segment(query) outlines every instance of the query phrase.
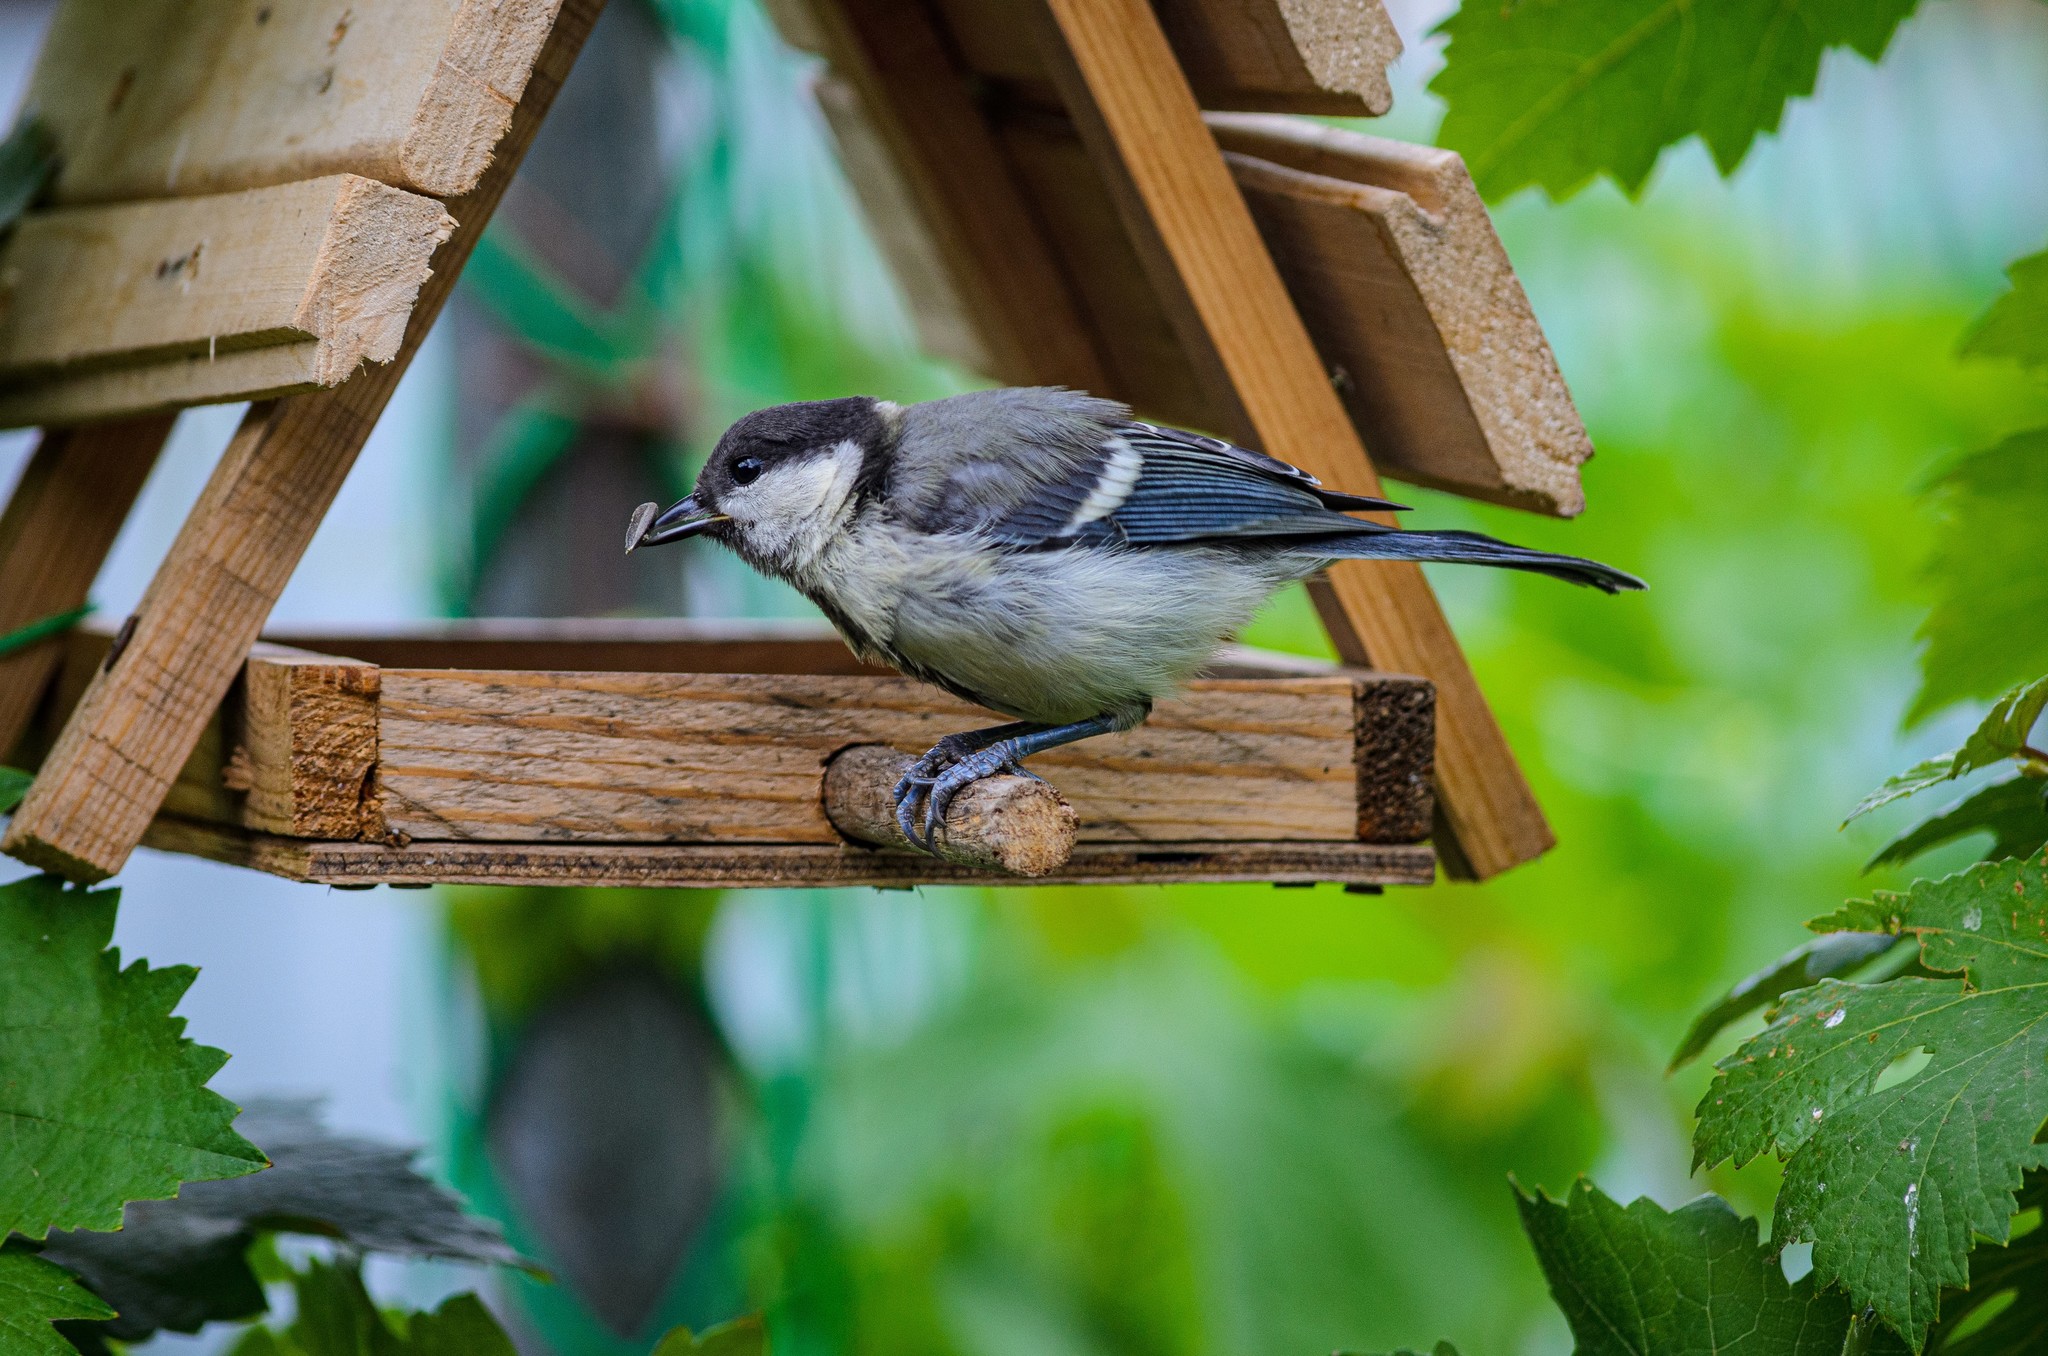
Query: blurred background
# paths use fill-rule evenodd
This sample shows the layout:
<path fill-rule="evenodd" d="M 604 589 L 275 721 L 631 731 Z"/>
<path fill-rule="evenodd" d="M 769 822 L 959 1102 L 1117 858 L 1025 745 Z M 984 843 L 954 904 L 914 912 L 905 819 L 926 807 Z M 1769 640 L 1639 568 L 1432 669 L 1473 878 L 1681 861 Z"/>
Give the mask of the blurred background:
<path fill-rule="evenodd" d="M 1560 207 L 1527 193 L 1499 207 L 1497 222 L 1596 440 L 1584 518 L 1564 524 L 1414 491 L 1421 518 L 1610 560 L 1651 580 L 1649 595 L 1615 601 L 1504 574 L 1438 572 L 1445 603 L 1559 833 L 1556 852 L 1491 884 L 1357 894 L 1258 887 L 724 894 L 544 891 L 332 892 L 142 851 L 122 876 L 124 951 L 204 969 L 182 1008 L 197 1039 L 231 1050 L 223 1092 L 322 1094 L 338 1127 L 428 1145 L 430 1163 L 555 1272 L 555 1285 L 380 1262 L 371 1280 L 393 1299 L 485 1284 L 531 1353 L 639 1353 L 666 1325 L 765 1311 L 778 1356 L 1260 1356 L 1457 1341 L 1468 1353 L 1563 1353 L 1570 1344 L 1516 1224 L 1507 1178 L 1560 1191 L 1579 1172 L 1672 1206 L 1709 1187 L 1763 1211 L 1769 1176 L 1688 1177 L 1691 1112 L 1708 1070 L 1666 1078 L 1663 1063 L 1701 1001 L 1800 938 L 1799 922 L 1870 886 L 1856 868 L 1895 823 L 1835 827 L 1870 784 L 1956 739 L 1968 711 L 1905 730 L 1931 514 L 1919 491 L 1932 468 L 2048 412 L 2048 396 L 2013 371 L 1953 357 L 1962 325 L 2001 289 L 2002 266 L 2048 239 L 2048 8 L 2032 0 L 1929 0 L 1877 69 L 1842 51 L 1729 183 L 1695 143 L 1669 153 L 1640 204 L 1600 184 Z M 711 551 L 620 557 L 617 530 L 632 503 L 675 495 L 728 420 L 763 403 L 861 392 L 913 401 L 972 381 L 922 358 L 806 97 L 807 60 L 783 49 L 753 0 L 613 0 L 508 202 L 278 609 L 279 623 L 366 624 L 456 615 L 802 615 L 806 605 Z M 94 594 L 104 616 L 129 611 L 240 414 L 233 408 L 188 412 Z M 1430 140 L 1437 2 L 1393 2 L 1408 47 L 1381 135 Z M 50 6 L 0 0 L 0 85 L 20 88 Z M 1290 594 L 1259 620 L 1255 643 L 1323 653 L 1307 601 Z M 158 1339 L 150 1352 L 214 1350 L 205 1337 Z M 0 440 L 0 484 L 28 448 Z"/>

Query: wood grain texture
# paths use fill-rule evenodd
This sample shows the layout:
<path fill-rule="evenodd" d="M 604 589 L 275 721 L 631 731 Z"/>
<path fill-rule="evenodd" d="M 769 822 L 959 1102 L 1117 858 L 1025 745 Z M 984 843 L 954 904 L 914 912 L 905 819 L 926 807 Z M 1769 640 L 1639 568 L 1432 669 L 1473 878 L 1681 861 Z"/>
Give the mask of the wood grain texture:
<path fill-rule="evenodd" d="M 0 634 L 81 607 L 170 431 L 171 416 L 152 417 L 45 432 L 0 514 Z M 62 662 L 63 639 L 54 638 L 0 658 L 0 763 L 4 763 L 27 730 L 37 704 Z"/>
<path fill-rule="evenodd" d="M 268 186 L 345 171 L 442 198 L 474 190 L 510 122 L 562 0 L 64 0 L 58 8 L 26 98 L 57 134 L 62 164 L 53 192 L 64 203 L 109 202 Z"/>
<path fill-rule="evenodd" d="M 1402 43 L 1380 0 L 1157 0 L 1152 7 L 1202 108 L 1272 111 L 1348 116 L 1385 114 L 1393 102 L 1385 68 L 1401 53 Z M 947 29 L 969 68 L 982 77 L 1032 85 L 1048 82 L 1028 9 L 1013 0 L 936 0 Z"/>
<path fill-rule="evenodd" d="M 1040 878 L 1000 876 L 910 852 L 875 851 L 844 845 L 771 845 L 415 843 L 404 846 L 295 840 L 163 816 L 153 823 L 146 840 L 152 847 L 266 871 L 293 880 L 338 886 L 446 884 L 724 888 L 1070 884 L 1123 885 L 1268 882 L 1293 884 L 1428 885 L 1435 879 L 1435 855 L 1428 845 L 1386 845 L 1334 842 L 1121 845 L 1081 843 L 1063 870 Z"/>
<path fill-rule="evenodd" d="M 245 828 L 292 836 L 347 839 L 382 836 L 383 824 L 375 799 L 374 779 L 378 763 L 379 670 L 375 665 L 259 644 L 253 650 L 242 677 L 239 704 L 232 693 L 227 707 L 230 744 L 222 774 L 227 790 L 244 794 L 237 821 Z"/>
<path fill-rule="evenodd" d="M 820 780 L 830 759 L 851 745 L 880 744 L 916 755 L 950 733 L 1002 723 L 1002 719 L 909 679 L 831 676 L 414 670 L 382 671 L 379 792 L 388 832 L 413 840 L 833 842 L 840 838 L 820 806 Z M 1307 678 L 1204 680 L 1159 706 L 1143 727 L 1041 754 L 1031 766 L 1073 803 L 1082 841 L 1352 839 L 1359 823 L 1359 776 L 1355 759 L 1357 685 L 1420 689 L 1415 679 L 1340 675 Z"/>
<path fill-rule="evenodd" d="M 1142 0 L 1031 0 L 1041 6 L 1041 49 L 1076 125 L 1113 190 L 1157 290 L 1197 361 L 1212 363 L 1239 399 L 1264 451 L 1308 469 L 1338 489 L 1376 494 L 1378 479 L 1332 386 L 1154 15 Z M 1484 878 L 1547 851 L 1555 841 L 1420 568 L 1403 562 L 1344 562 L 1330 570 L 1330 594 L 1339 606 L 1323 615 L 1346 661 L 1424 675 L 1437 685 L 1439 738 L 1436 773 L 1444 820 L 1465 865 Z"/>
<path fill-rule="evenodd" d="M 1209 121 L 1322 360 L 1346 375 L 1339 388 L 1381 471 L 1401 479 L 1567 518 L 1585 507 L 1579 468 L 1592 454 L 1592 445 L 1551 350 L 1461 159 L 1454 152 L 1390 141 L 1293 117 L 1211 114 Z"/>
<path fill-rule="evenodd" d="M 187 199 L 62 209 L 29 214 L 0 251 L 0 394 L 16 423 L 137 413 L 124 399 L 163 403 L 152 382 L 127 372 L 109 381 L 106 369 L 169 363 L 168 384 L 187 399 L 236 400 L 287 381 L 336 386 L 365 362 L 384 363 L 395 357 L 432 256 L 455 226 L 437 201 L 356 176 L 338 175 L 276 187 Z M 274 363 L 219 363 L 219 355 L 278 346 L 288 348 L 281 375 Z M 117 408 L 94 408 L 66 386 L 67 375 L 85 377 L 83 386 Z M 60 388 L 40 399 L 45 384 Z"/>
<path fill-rule="evenodd" d="M 1070 860 L 1076 843 L 1076 816 L 1071 806 L 1045 782 L 1017 775 L 998 775 L 972 784 L 954 799 L 933 838 L 932 853 L 940 859 L 959 865 L 1029 877 L 1053 875 Z M 855 746 L 834 755 L 825 771 L 822 802 L 828 821 L 841 835 L 858 844 L 907 850 L 913 847 L 898 825 L 893 789 L 912 766 L 912 756 L 881 746 Z"/>
<path fill-rule="evenodd" d="M 941 324 L 966 331 L 987 363 L 978 369 L 1009 384 L 1056 384 L 1101 391 L 1109 386 L 1093 336 L 1084 324 L 1059 261 L 1052 254 L 986 120 L 970 82 L 941 31 L 920 5 L 897 0 L 803 0 L 832 69 L 855 96 L 833 108 L 834 124 L 857 120 L 866 125 L 860 136 L 886 149 L 901 179 L 868 199 L 867 207 L 888 214 L 914 203 L 915 222 L 879 218 L 874 227 L 879 240 L 919 239 L 918 251 L 939 261 L 946 277 L 940 286 L 919 285 L 925 297 L 945 296 L 947 309 L 922 327 Z"/>
<path fill-rule="evenodd" d="M 125 862 L 208 723 L 423 337 L 435 319 L 599 11 L 602 0 L 565 0 L 515 114 L 490 166 L 472 193 L 448 205 L 460 226 L 434 259 L 434 274 L 421 289 L 397 357 L 336 388 L 253 406 L 224 454 L 139 606 L 133 638 L 111 670 L 100 675 L 81 701 L 0 844 L 0 850 L 77 880 L 103 879 Z"/>
<path fill-rule="evenodd" d="M 32 381 L 0 387 L 0 428 L 61 425 L 174 412 L 189 406 L 243 399 L 258 400 L 317 390 L 322 361 L 319 341 L 305 340 L 216 353 L 201 351 L 187 356 L 133 366 L 106 367 L 78 366 L 57 370 Z"/>

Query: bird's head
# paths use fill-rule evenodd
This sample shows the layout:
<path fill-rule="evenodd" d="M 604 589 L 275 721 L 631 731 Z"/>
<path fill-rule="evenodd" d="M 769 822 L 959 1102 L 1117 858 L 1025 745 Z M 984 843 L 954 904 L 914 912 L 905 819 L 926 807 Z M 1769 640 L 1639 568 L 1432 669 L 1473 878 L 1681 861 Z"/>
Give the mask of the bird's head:
<path fill-rule="evenodd" d="M 647 504 L 634 514 L 628 533 L 627 550 L 705 535 L 720 541 L 762 570 L 782 576 L 804 568 L 847 523 L 860 492 L 873 485 L 895 436 L 898 408 L 868 396 L 774 406 L 745 416 L 728 429 L 707 459 L 692 493 L 656 515 Z"/>

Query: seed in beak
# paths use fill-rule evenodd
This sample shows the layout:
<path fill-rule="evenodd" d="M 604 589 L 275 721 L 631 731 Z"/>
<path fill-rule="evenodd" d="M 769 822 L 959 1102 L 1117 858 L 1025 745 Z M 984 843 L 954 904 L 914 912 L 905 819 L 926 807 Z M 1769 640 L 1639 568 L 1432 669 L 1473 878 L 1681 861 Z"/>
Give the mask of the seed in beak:
<path fill-rule="evenodd" d="M 650 501 L 640 505 L 632 512 L 625 541 L 625 552 L 631 554 L 641 542 L 659 510 L 658 504 Z"/>

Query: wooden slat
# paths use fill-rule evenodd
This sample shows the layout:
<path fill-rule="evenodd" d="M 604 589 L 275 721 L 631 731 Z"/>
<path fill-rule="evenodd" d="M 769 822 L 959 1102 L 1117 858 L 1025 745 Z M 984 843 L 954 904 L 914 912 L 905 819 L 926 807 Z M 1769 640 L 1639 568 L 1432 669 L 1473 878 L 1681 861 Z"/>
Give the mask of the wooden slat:
<path fill-rule="evenodd" d="M 903 201 L 916 204 L 916 223 L 885 220 L 876 233 L 887 243 L 897 231 L 921 238 L 916 248 L 942 263 L 945 286 L 924 291 L 956 298 L 962 314 L 948 322 L 971 332 L 989 374 L 1011 384 L 1057 384 L 1098 391 L 1110 388 L 1094 339 L 1079 313 L 1066 278 L 1036 224 L 951 48 L 921 6 L 897 0 L 799 0 L 812 6 L 811 16 L 832 68 L 854 90 L 855 101 L 832 107 L 835 126 L 855 117 L 867 123 L 869 144 L 885 146 L 901 177 L 867 205 L 892 214 Z"/>
<path fill-rule="evenodd" d="M 435 273 L 422 288 L 397 358 L 334 389 L 254 406 L 230 444 L 138 608 L 132 639 L 109 671 L 100 674 L 66 727 L 0 846 L 25 861 L 85 881 L 116 872 L 141 837 L 240 667 L 268 614 L 444 301 L 602 6 L 602 0 L 566 0 L 495 158 L 473 192 L 449 205 L 459 227 L 434 260 Z"/>
<path fill-rule="evenodd" d="M 70 0 L 60 4 L 25 101 L 54 129 L 62 156 L 55 197 L 69 203 L 106 202 L 266 186 L 346 171 L 439 197 L 473 191 L 507 128 L 561 0 Z"/>
<path fill-rule="evenodd" d="M 603 672 L 894 675 L 892 670 L 860 662 L 828 625 L 807 622 L 711 621 L 696 619 L 527 619 L 521 618 L 420 624 L 371 630 L 266 630 L 266 641 L 317 653 L 349 656 L 389 668 Z"/>
<path fill-rule="evenodd" d="M 281 186 L 198 198 L 62 209 L 24 217 L 0 255 L 0 420 L 20 424 L 127 414 L 177 401 L 238 399 L 285 384 L 337 385 L 365 362 L 384 363 L 395 357 L 432 256 L 455 225 L 437 201 L 356 176 L 338 175 Z M 131 371 L 106 371 L 167 364 L 163 378 Z"/>
<path fill-rule="evenodd" d="M 1290 117 L 1212 114 L 1210 120 L 1256 222 L 1325 364 L 1346 374 L 1339 388 L 1381 471 L 1417 483 L 1560 516 L 1575 516 L 1585 505 L 1578 471 L 1593 449 L 1551 350 L 1460 157 L 1450 151 L 1396 142 Z"/>
<path fill-rule="evenodd" d="M 385 669 L 382 673 L 379 782 L 385 829 L 415 840 L 833 842 L 839 838 L 819 804 L 822 771 L 835 754 L 852 745 L 880 744 L 919 754 L 947 733 L 1001 723 L 1004 719 L 905 678 Z M 1417 751 L 1403 747 L 1386 768 L 1356 769 L 1357 686 L 1426 691 L 1413 679 L 1336 677 L 1201 681 L 1158 707 L 1146 724 L 1126 734 L 1089 740 L 1035 757 L 1031 766 L 1074 804 L 1082 841 L 1352 839 L 1359 824 L 1359 778 L 1399 777 Z M 1407 822 L 1417 838 L 1429 830 L 1426 806 Z"/>
<path fill-rule="evenodd" d="M 1310 469 L 1338 489 L 1377 493 L 1378 479 L 1332 387 L 1153 14 L 1142 0 L 1032 0 L 1043 7 L 1042 48 L 1069 110 L 1118 199 L 1129 231 L 1187 346 L 1236 392 L 1265 452 Z M 1329 573 L 1336 609 L 1324 612 L 1335 644 L 1348 661 L 1426 675 L 1438 689 L 1437 779 L 1443 815 L 1459 860 L 1483 878 L 1539 855 L 1555 841 L 1418 566 L 1391 562 L 1343 562 Z"/>
<path fill-rule="evenodd" d="M 1272 111 L 1351 116 L 1384 114 L 1393 101 L 1385 68 L 1402 52 L 1402 42 L 1380 0 L 1156 0 L 1153 9 L 1203 108 Z M 1048 81 L 1027 9 L 1011 0 L 936 0 L 947 29 L 969 68 L 978 76 L 1030 85 Z"/>
<path fill-rule="evenodd" d="M 45 432 L 0 515 L 0 634 L 81 607 L 171 429 L 173 418 L 166 415 Z M 0 763 L 5 761 L 26 731 L 37 704 L 62 661 L 63 643 L 54 639 L 0 658 Z"/>
<path fill-rule="evenodd" d="M 378 765 L 379 669 L 371 664 L 259 644 L 253 651 L 243 673 L 239 703 L 230 695 L 226 761 L 220 779 L 227 790 L 243 795 L 237 822 L 250 829 L 301 837 L 352 839 L 382 830 L 373 781 Z"/>
<path fill-rule="evenodd" d="M 922 885 L 1153 884 L 1199 882 L 1344 883 L 1362 885 L 1428 885 L 1435 877 L 1435 857 L 1429 846 L 1329 842 L 1198 844 L 1079 844 L 1065 869 L 1043 878 L 991 878 L 984 872 L 916 854 L 826 845 L 768 845 L 416 843 L 401 847 L 374 843 L 334 843 L 282 838 L 167 817 L 156 820 L 146 841 L 153 847 L 261 870 L 290 879 L 339 886 L 462 884 L 689 888 L 852 887 L 901 888 Z"/>

